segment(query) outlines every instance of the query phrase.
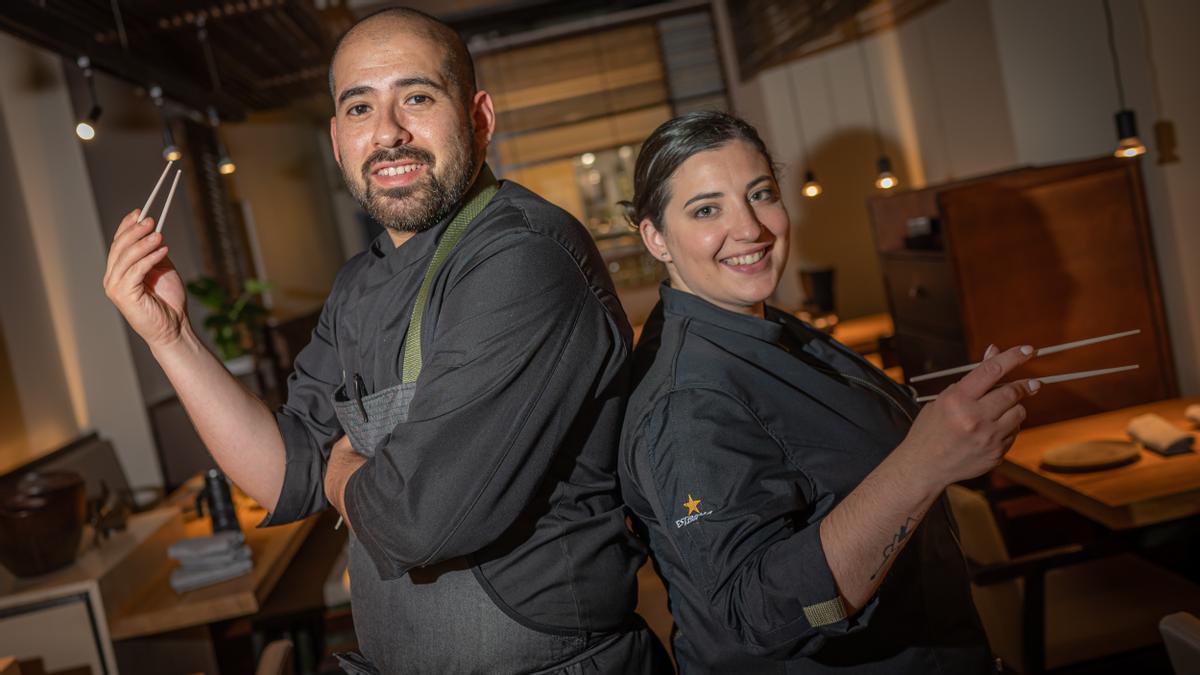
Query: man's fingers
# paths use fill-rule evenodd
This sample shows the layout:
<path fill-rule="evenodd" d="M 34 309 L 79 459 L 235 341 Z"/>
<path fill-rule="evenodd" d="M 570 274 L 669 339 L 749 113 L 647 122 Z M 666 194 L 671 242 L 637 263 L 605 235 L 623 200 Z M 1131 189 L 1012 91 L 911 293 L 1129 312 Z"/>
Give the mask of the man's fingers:
<path fill-rule="evenodd" d="M 136 223 L 140 213 L 140 209 L 135 209 L 123 217 L 114 235 L 114 239 L 124 231 Z"/>
<path fill-rule="evenodd" d="M 126 276 L 127 270 L 152 251 L 162 245 L 162 235 L 158 233 L 150 233 L 141 239 L 132 243 L 116 253 L 115 258 L 112 262 L 109 277 L 120 278 Z"/>
<path fill-rule="evenodd" d="M 979 399 L 996 386 L 1003 377 L 1013 369 L 1029 360 L 1034 352 L 1031 346 L 1023 346 L 1007 350 L 986 360 L 960 380 L 956 387 L 960 392 L 972 399 Z"/>
<path fill-rule="evenodd" d="M 113 269 L 115 262 L 127 248 L 136 242 L 143 239 L 146 235 L 154 230 L 154 222 L 151 217 L 141 223 L 129 226 L 115 236 L 110 247 L 107 265 L 106 274 L 110 274 Z"/>
<path fill-rule="evenodd" d="M 147 275 L 153 267 L 165 258 L 168 250 L 166 246 L 162 246 L 136 261 L 122 279 L 122 284 L 127 284 L 131 288 L 143 283 Z"/>

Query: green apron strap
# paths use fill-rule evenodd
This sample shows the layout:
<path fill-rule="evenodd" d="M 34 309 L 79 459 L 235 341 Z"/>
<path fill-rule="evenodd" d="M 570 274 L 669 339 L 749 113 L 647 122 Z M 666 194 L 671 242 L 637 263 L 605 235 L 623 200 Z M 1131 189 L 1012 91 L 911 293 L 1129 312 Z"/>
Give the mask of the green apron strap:
<path fill-rule="evenodd" d="M 402 383 L 415 383 L 422 368 L 422 356 L 420 340 L 423 316 L 428 303 L 433 280 L 447 257 L 462 237 L 471 222 L 487 205 L 498 189 L 498 184 L 490 169 L 484 164 L 474 186 L 474 193 L 467 195 L 462 206 L 441 237 L 426 271 L 413 307 L 403 349 Z"/>

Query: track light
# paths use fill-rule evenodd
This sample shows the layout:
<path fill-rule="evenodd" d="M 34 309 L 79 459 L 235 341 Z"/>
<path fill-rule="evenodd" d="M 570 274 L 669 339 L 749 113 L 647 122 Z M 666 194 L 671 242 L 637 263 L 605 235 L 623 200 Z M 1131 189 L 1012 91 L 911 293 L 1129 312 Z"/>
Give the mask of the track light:
<path fill-rule="evenodd" d="M 162 155 L 165 160 L 172 161 L 177 161 L 182 158 L 182 153 L 176 142 L 168 119 L 165 113 L 162 88 L 157 85 L 152 85 L 149 89 L 149 94 L 154 104 L 159 112 L 163 130 L 163 146 Z"/>
<path fill-rule="evenodd" d="M 216 141 L 218 158 L 217 169 L 221 175 L 228 175 L 233 174 L 236 170 L 236 164 L 232 161 L 226 148 L 220 138 L 219 131 L 219 126 L 220 122 L 218 114 L 215 108 L 210 106 L 208 110 L 209 119 Z"/>
<path fill-rule="evenodd" d="M 805 176 L 805 181 L 802 187 L 802 194 L 808 198 L 814 198 L 822 194 L 823 188 L 816 178 L 814 172 L 810 171 L 806 171 Z"/>
<path fill-rule="evenodd" d="M 1119 143 L 1113 154 L 1119 158 L 1131 158 L 1146 153 L 1146 147 L 1138 137 L 1135 112 L 1130 109 L 1123 109 L 1116 113 L 1115 118 Z"/>
<path fill-rule="evenodd" d="M 876 189 L 889 190 L 899 185 L 897 177 L 893 174 L 890 160 L 885 154 L 879 157 L 877 164 L 878 172 L 875 182 Z"/>
<path fill-rule="evenodd" d="M 77 60 L 77 64 L 81 69 L 89 90 L 92 106 L 87 116 L 79 121 L 75 129 L 75 133 L 81 140 L 88 141 L 92 140 L 96 134 L 96 127 L 102 111 L 98 101 L 94 79 L 89 57 L 81 55 Z"/>

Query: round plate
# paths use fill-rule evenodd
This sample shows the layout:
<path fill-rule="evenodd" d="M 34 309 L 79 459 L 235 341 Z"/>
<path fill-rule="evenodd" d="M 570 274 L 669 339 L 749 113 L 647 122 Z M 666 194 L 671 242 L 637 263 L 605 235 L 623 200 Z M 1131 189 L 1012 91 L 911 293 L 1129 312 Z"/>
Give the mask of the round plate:
<path fill-rule="evenodd" d="M 1075 443 L 1047 450 L 1042 457 L 1042 468 L 1049 471 L 1065 473 L 1083 473 L 1110 469 L 1133 463 L 1140 459 L 1140 452 L 1136 444 L 1129 441 L 1107 440 L 1094 440 L 1079 443 Z"/>

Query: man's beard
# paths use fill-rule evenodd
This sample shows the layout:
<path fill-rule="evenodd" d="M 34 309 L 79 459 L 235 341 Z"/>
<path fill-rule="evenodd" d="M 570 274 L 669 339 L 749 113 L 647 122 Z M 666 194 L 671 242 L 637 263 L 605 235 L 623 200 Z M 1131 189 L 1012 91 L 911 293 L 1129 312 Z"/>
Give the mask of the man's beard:
<path fill-rule="evenodd" d="M 434 174 L 435 160 L 430 152 L 410 146 L 403 146 L 375 151 L 364 162 L 361 169 L 362 185 L 353 180 L 347 169 L 343 167 L 344 179 L 353 196 L 373 220 L 390 229 L 402 232 L 422 232 L 436 225 L 451 214 L 470 186 L 474 167 L 471 137 L 468 129 L 460 143 L 450 148 L 444 161 L 445 171 L 441 177 Z M 416 183 L 396 188 L 380 188 L 371 181 L 371 167 L 379 163 L 412 160 L 424 164 L 424 175 Z"/>

